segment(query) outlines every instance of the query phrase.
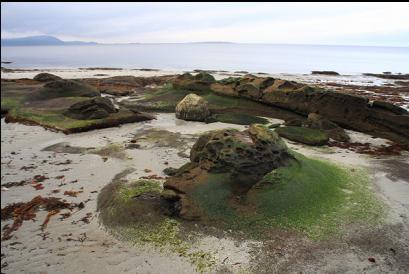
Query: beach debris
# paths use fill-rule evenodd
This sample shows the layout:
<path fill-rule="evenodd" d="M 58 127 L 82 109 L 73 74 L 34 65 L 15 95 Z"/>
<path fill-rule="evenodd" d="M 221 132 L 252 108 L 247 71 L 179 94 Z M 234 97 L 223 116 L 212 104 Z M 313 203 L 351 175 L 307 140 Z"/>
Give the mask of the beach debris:
<path fill-rule="evenodd" d="M 65 165 L 73 163 L 71 162 L 73 161 L 68 159 L 62 162 L 52 162 L 49 164 L 58 165 Z"/>
<path fill-rule="evenodd" d="M 144 169 L 145 174 L 146 173 L 149 173 L 153 171 L 151 170 L 146 168 L 147 169 Z"/>
<path fill-rule="evenodd" d="M 371 257 L 369 257 L 368 260 L 369 262 L 374 263 L 376 262 L 375 258 Z"/>
<path fill-rule="evenodd" d="M 20 170 L 24 170 L 25 171 L 37 168 L 37 166 L 31 165 L 29 166 L 24 166 L 20 168 Z"/>
<path fill-rule="evenodd" d="M 55 210 L 50 211 L 47 215 L 44 221 L 41 226 L 41 230 L 44 231 L 48 224 L 48 221 L 49 223 L 51 217 L 59 213 L 60 211 L 59 209 L 55 209 Z"/>
<path fill-rule="evenodd" d="M 64 195 L 72 197 L 77 197 L 78 194 L 84 192 L 82 191 L 76 191 L 70 190 L 68 191 L 64 191 Z"/>
<path fill-rule="evenodd" d="M 45 188 L 44 187 L 43 184 L 39 183 L 35 183 L 30 185 L 37 190 L 41 190 Z"/>
<path fill-rule="evenodd" d="M 92 217 L 92 213 L 88 212 L 89 213 L 85 213 L 87 214 L 82 218 L 79 220 L 87 224 L 91 223 L 90 222 L 90 220 L 88 220 Z"/>
<path fill-rule="evenodd" d="M 56 176 L 55 179 L 62 179 L 66 176 L 62 175 L 58 175 L 60 176 Z"/>
<path fill-rule="evenodd" d="M 155 174 L 152 175 L 140 177 L 140 179 L 150 179 L 159 180 L 166 179 L 163 177 L 159 176 Z"/>
<path fill-rule="evenodd" d="M 49 220 L 51 216 L 55 215 L 57 210 L 67 209 L 72 211 L 75 207 L 81 209 L 80 204 L 70 203 L 63 201 L 59 198 L 53 197 L 43 197 L 39 195 L 35 197 L 29 202 L 22 202 L 10 204 L 5 207 L 1 209 L 1 220 L 5 220 L 13 218 L 13 225 L 6 225 L 3 230 L 2 240 L 7 240 L 12 237 L 12 233 L 18 230 L 22 226 L 23 222 L 28 220 L 32 220 L 36 217 L 36 213 L 40 208 L 45 210 L 53 214 L 48 214 L 45 221 L 43 223 L 42 227 L 46 228 L 45 227 Z"/>
<path fill-rule="evenodd" d="M 374 146 L 367 142 L 366 143 L 354 142 L 347 142 L 329 141 L 328 146 L 331 147 L 337 147 L 350 150 L 360 154 L 367 154 L 376 156 L 387 155 L 401 155 L 401 151 L 409 151 L 409 146 L 407 146 L 388 141 L 386 145 L 381 145 L 380 147 Z"/>

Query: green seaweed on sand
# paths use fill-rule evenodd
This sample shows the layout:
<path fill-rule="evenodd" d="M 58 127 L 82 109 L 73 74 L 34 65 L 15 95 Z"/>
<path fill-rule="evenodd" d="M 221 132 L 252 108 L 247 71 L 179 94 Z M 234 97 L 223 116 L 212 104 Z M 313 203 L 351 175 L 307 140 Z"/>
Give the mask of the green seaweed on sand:
<path fill-rule="evenodd" d="M 93 154 L 99 155 L 102 157 L 109 157 L 121 159 L 125 159 L 128 158 L 128 157 L 123 146 L 119 144 L 109 144 L 109 145 L 102 147 L 89 150 L 88 153 Z"/>
<path fill-rule="evenodd" d="M 215 263 L 215 259 L 214 254 L 194 248 L 194 240 L 193 235 L 188 235 L 182 232 L 182 224 L 180 221 L 164 216 L 157 211 L 157 204 L 162 187 L 160 181 L 156 180 L 140 180 L 128 182 L 123 178 L 135 170 L 128 169 L 115 176 L 112 182 L 103 188 L 98 198 L 98 202 L 97 206 L 100 213 L 100 218 L 114 236 L 120 239 L 134 244 L 140 246 L 149 245 L 154 247 L 163 253 L 173 253 L 188 260 L 196 269 L 200 273 L 204 273 L 211 269 Z M 143 198 L 144 194 L 149 195 L 149 198 Z"/>

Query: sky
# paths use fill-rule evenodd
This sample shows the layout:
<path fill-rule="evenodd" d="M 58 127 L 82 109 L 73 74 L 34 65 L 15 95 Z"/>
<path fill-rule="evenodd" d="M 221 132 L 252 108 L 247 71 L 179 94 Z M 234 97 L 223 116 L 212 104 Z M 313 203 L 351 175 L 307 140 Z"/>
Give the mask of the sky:
<path fill-rule="evenodd" d="M 64 40 L 93 41 L 103 43 L 126 43 L 131 42 L 154 43 L 167 43 L 221 41 L 241 43 L 315 44 L 334 45 L 404 46 L 409 47 L 409 3 L 253 3 L 168 3 L 58 3 L 1 3 L 1 38 L 13 38 L 36 35 L 51 35 Z"/>

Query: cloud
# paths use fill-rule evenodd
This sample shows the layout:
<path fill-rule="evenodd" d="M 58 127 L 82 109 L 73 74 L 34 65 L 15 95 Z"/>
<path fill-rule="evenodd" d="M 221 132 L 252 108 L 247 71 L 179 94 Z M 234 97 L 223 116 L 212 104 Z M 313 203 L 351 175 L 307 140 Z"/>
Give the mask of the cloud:
<path fill-rule="evenodd" d="M 227 41 L 247 43 L 351 44 L 396 45 L 409 46 L 409 38 L 402 34 L 409 33 L 408 3 L 97 3 L 2 3 L 2 35 L 15 36 L 27 33 L 39 33 L 53 35 L 63 39 L 90 40 L 101 42 L 180 42 L 203 41 Z"/>

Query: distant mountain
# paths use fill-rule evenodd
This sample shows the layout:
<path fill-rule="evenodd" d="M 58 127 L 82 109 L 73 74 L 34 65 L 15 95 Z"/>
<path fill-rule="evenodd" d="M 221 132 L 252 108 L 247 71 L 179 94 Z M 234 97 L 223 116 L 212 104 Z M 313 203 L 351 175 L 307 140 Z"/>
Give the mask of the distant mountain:
<path fill-rule="evenodd" d="M 1 46 L 26 46 L 47 45 L 94 45 L 98 43 L 93 42 L 71 41 L 63 41 L 57 38 L 56 37 L 43 35 L 44 36 L 34 36 L 19 38 L 1 39 Z"/>

